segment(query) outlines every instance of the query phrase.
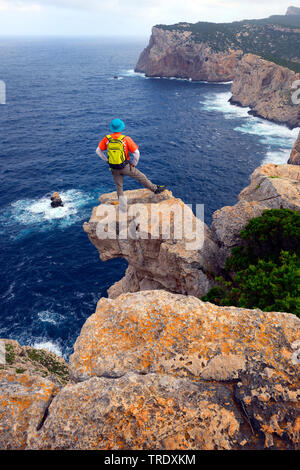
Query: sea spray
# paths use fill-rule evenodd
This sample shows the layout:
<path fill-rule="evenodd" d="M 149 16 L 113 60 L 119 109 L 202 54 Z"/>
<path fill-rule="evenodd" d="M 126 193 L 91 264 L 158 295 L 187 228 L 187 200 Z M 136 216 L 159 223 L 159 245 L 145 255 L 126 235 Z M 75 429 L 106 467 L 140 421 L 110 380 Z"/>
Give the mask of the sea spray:
<path fill-rule="evenodd" d="M 234 121 L 242 119 L 242 123 L 232 129 L 237 132 L 258 136 L 259 142 L 266 146 L 266 154 L 262 164 L 267 163 L 273 163 L 280 164 L 287 163 L 290 153 L 299 132 L 299 128 L 290 129 L 284 125 L 277 124 L 258 117 L 255 117 L 249 114 L 250 108 L 231 105 L 229 100 L 232 95 L 231 92 L 225 92 L 223 93 L 209 93 L 205 99 L 201 102 L 201 106 L 205 111 L 212 112 L 220 112 L 224 114 L 225 119 L 229 119 Z"/>

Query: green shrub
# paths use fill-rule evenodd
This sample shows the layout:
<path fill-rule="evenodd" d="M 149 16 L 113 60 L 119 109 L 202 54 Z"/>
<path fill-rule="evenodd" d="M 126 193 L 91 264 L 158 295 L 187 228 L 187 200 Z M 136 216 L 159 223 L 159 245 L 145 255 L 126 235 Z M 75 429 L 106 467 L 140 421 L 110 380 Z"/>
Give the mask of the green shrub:
<path fill-rule="evenodd" d="M 299 39 L 300 21 L 300 17 L 296 15 L 295 16 L 277 15 L 269 18 L 261 19 L 236 21 L 229 23 L 214 23 L 208 22 L 186 23 L 179 23 L 171 25 L 157 25 L 158 28 L 165 30 L 181 32 L 186 31 L 191 34 L 191 39 L 197 43 L 205 43 L 209 46 L 216 52 L 232 50 L 241 50 L 245 53 L 252 53 L 262 57 L 264 59 L 288 68 L 296 72 L 300 72 L 300 43 Z M 278 25 L 284 27 L 278 28 Z"/>
<path fill-rule="evenodd" d="M 201 299 L 221 305 L 233 305 L 245 308 L 257 308 L 267 311 L 284 311 L 293 313 L 300 316 L 300 213 L 287 209 L 273 209 L 265 211 L 261 217 L 253 218 L 241 232 L 242 245 L 232 250 L 232 256 L 226 260 L 226 270 L 223 276 L 215 278 L 216 285 Z"/>

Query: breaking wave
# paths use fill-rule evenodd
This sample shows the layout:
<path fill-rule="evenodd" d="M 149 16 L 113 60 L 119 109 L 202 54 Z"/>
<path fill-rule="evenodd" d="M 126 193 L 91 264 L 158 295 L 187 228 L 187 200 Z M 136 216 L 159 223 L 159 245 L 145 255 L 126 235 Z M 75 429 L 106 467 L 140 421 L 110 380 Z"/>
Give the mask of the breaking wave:
<path fill-rule="evenodd" d="M 292 148 L 299 132 L 299 127 L 292 130 L 283 125 L 277 124 L 255 116 L 249 115 L 250 107 L 241 107 L 230 104 L 229 100 L 232 95 L 230 91 L 225 93 L 211 93 L 201 102 L 204 110 L 214 112 L 220 112 L 224 114 L 225 119 L 235 120 L 236 119 L 242 120 L 242 123 L 234 127 L 234 131 L 246 134 L 254 135 L 258 137 L 258 141 L 266 147 L 266 154 L 262 163 L 274 163 L 279 164 L 286 163 L 289 157 Z"/>
<path fill-rule="evenodd" d="M 79 190 L 71 189 L 72 190 L 62 191 L 60 193 L 64 206 L 60 207 L 52 208 L 50 202 L 50 194 L 37 199 L 22 199 L 12 203 L 0 213 L 0 232 L 6 230 L 10 227 L 17 227 L 22 230 L 19 234 L 23 235 L 35 229 L 41 231 L 45 231 L 55 227 L 66 228 L 81 220 L 83 216 L 82 209 L 95 199 L 92 195 Z"/>
<path fill-rule="evenodd" d="M 159 77 L 147 77 L 145 73 L 137 72 L 135 72 L 133 68 L 128 70 L 122 71 L 121 76 L 130 77 L 139 77 L 147 79 L 158 79 L 171 80 L 186 81 L 196 83 L 200 83 L 207 84 L 212 85 L 210 84 L 217 85 L 227 85 L 232 84 L 232 81 L 215 82 L 202 80 L 192 80 L 192 78 L 188 78 L 172 77 L 174 76 L 168 77 L 163 77 L 165 76 Z"/>
<path fill-rule="evenodd" d="M 45 349 L 51 352 L 52 352 L 58 356 L 62 357 L 63 355 L 61 348 L 58 345 L 51 341 L 44 341 L 40 342 L 34 342 L 32 345 L 33 348 L 38 349 Z"/>

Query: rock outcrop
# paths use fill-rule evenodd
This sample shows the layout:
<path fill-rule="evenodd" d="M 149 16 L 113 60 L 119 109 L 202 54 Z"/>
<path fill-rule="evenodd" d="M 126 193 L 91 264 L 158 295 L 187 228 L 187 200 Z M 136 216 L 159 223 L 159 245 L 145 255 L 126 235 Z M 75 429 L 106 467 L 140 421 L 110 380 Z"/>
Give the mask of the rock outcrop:
<path fill-rule="evenodd" d="M 5 359 L 4 364 L 0 365 L 0 371 L 5 370 L 15 374 L 21 374 L 26 373 L 32 376 L 40 376 L 48 379 L 59 386 L 65 385 L 69 381 L 68 367 L 64 359 L 49 351 L 44 349 L 38 349 L 28 346 L 21 346 L 17 341 L 5 339 L 3 340 L 0 339 L 0 344 L 5 348 Z"/>
<path fill-rule="evenodd" d="M 110 297 L 114 298 L 124 292 L 132 292 L 153 289 L 164 289 L 174 292 L 199 296 L 203 295 L 212 285 L 213 280 L 212 273 L 216 272 L 218 268 L 216 253 L 217 247 L 207 226 L 193 215 L 193 211 L 179 199 L 175 198 L 169 190 L 157 195 L 145 189 L 126 191 L 128 208 L 123 214 L 119 206 L 112 205 L 117 197 L 115 192 L 103 195 L 99 198 L 101 202 L 100 206 L 94 208 L 89 222 L 84 224 L 84 228 L 92 243 L 96 246 L 103 261 L 110 259 L 123 257 L 129 262 L 125 277 L 111 287 L 108 292 Z M 99 232 L 105 232 L 107 221 L 103 216 L 106 207 L 112 215 L 116 215 L 117 220 L 116 229 L 110 238 L 99 238 Z M 124 214 L 127 218 L 125 222 L 125 237 L 123 232 L 117 234 Z M 182 233 L 177 232 L 182 227 Z M 197 232 L 198 242 L 195 236 Z"/>
<path fill-rule="evenodd" d="M 272 208 L 287 208 L 300 211 L 300 170 L 297 166 L 268 164 L 256 169 L 251 177 L 251 184 L 240 193 L 238 202 L 233 206 L 226 206 L 213 213 L 213 222 L 210 228 L 195 218 L 191 211 L 181 200 L 174 197 L 169 190 L 157 195 L 145 189 L 126 191 L 128 202 L 127 214 L 141 203 L 147 212 L 135 222 L 133 212 L 127 218 L 127 227 L 135 223 L 135 227 L 139 226 L 139 238 L 132 237 L 122 238 L 115 230 L 115 236 L 104 239 L 97 236 L 97 227 L 104 228 L 107 222 L 103 217 L 104 207 L 109 207 L 116 199 L 116 192 L 105 194 L 100 197 L 101 205 L 94 208 L 89 222 L 84 224 L 84 229 L 92 242 L 98 250 L 102 261 L 122 257 L 127 260 L 128 266 L 125 276 L 108 290 L 109 297 L 114 298 L 123 293 L 154 289 L 163 289 L 176 293 L 192 295 L 199 297 L 205 294 L 213 284 L 214 276 L 224 268 L 226 259 L 230 254 L 232 249 L 240 243 L 240 232 L 251 218 L 260 216 L 264 210 Z M 182 239 L 176 238 L 173 223 L 179 224 L 172 212 L 172 208 L 176 214 L 176 208 L 190 217 L 191 225 L 199 230 L 202 243 L 200 247 L 190 243 L 191 233 L 185 233 Z M 151 211 L 161 214 L 161 219 L 151 220 Z M 112 206 L 118 220 L 120 212 L 119 206 Z M 157 230 L 157 236 L 153 237 L 153 230 Z"/>
<path fill-rule="evenodd" d="M 58 192 L 54 192 L 51 196 L 51 207 L 55 208 L 58 207 L 62 207 L 63 205 L 62 199 L 61 198 Z"/>
<path fill-rule="evenodd" d="M 252 114 L 262 117 L 275 122 L 287 124 L 291 128 L 300 127 L 300 105 L 292 103 L 293 83 L 300 80 L 300 75 L 285 67 L 280 66 L 252 54 L 246 54 L 239 62 L 235 70 L 235 74 L 231 90 L 232 94 L 231 103 L 240 105 L 250 107 Z"/>
<path fill-rule="evenodd" d="M 268 313 L 231 307 L 220 307 L 202 302 L 194 297 L 168 293 L 164 291 L 146 291 L 133 294 L 124 294 L 115 299 L 100 299 L 96 312 L 87 320 L 75 345 L 70 361 L 71 376 L 76 383 L 70 383 L 59 392 L 50 404 L 46 418 L 40 429 L 31 435 L 29 447 L 36 449 L 238 449 L 291 449 L 299 447 L 299 374 L 295 352 L 299 339 L 300 320 L 294 315 L 282 313 Z"/>
<path fill-rule="evenodd" d="M 140 56 L 135 69 L 138 72 L 143 72 L 150 77 L 173 77 L 216 82 L 233 81 L 231 103 L 251 108 L 252 114 L 295 128 L 300 126 L 300 106 L 292 101 L 295 83 L 300 80 L 300 74 L 288 68 L 276 64 L 251 53 L 249 34 L 253 34 L 253 44 L 257 42 L 257 36 L 260 42 L 271 34 L 277 45 L 267 42 L 262 50 L 257 54 L 268 55 L 271 47 L 279 50 L 277 57 L 280 57 L 281 50 L 280 45 L 281 41 L 298 41 L 300 29 L 281 28 L 276 24 L 267 24 L 264 32 L 264 22 L 257 25 L 241 22 L 240 27 L 233 22 L 228 30 L 223 30 L 222 25 L 199 23 L 195 25 L 189 24 L 179 24 L 171 26 L 154 26 L 149 43 Z M 290 60 L 298 62 L 300 58 L 294 57 Z M 296 34 L 293 40 L 290 34 Z M 287 34 L 284 38 L 279 35 Z"/>
<path fill-rule="evenodd" d="M 239 449 L 300 449 L 299 423 L 299 376 L 300 320 L 292 314 L 216 306 L 193 297 L 156 290 L 121 295 L 116 299 L 100 299 L 95 314 L 88 318 L 74 347 L 74 353 L 70 359 L 71 381 L 62 388 L 47 378 L 41 377 L 42 372 L 30 370 L 23 372 L 5 368 L 0 371 L 0 448 L 5 449 L 150 449 L 204 449 L 208 450 Z"/>
<path fill-rule="evenodd" d="M 292 150 L 290 157 L 288 161 L 289 164 L 298 165 L 300 165 L 300 132 Z"/>
<path fill-rule="evenodd" d="M 224 268 L 226 259 L 231 254 L 232 248 L 240 244 L 239 232 L 243 229 L 250 219 L 260 216 L 264 210 L 285 208 L 300 211 L 300 167 L 287 165 L 266 164 L 256 169 L 251 176 L 251 182 L 249 186 L 242 190 L 238 197 L 239 201 L 233 206 L 226 206 L 214 212 L 212 224 L 210 228 L 214 239 L 218 245 L 218 260 L 220 268 Z"/>
<path fill-rule="evenodd" d="M 42 424 L 45 414 L 52 399 L 59 389 L 57 385 L 47 379 L 26 373 L 19 374 L 8 370 L 0 370 L 0 450 L 19 450 L 28 448 L 28 444 L 31 437 Z"/>
<path fill-rule="evenodd" d="M 31 437 L 42 424 L 52 399 L 67 382 L 69 377 L 67 365 L 63 359 L 46 350 L 39 350 L 29 347 L 21 347 L 16 340 L 0 340 L 1 346 L 4 350 L 3 362 L 0 366 L 0 449 L 27 449 Z"/>
<path fill-rule="evenodd" d="M 202 42 L 198 43 L 191 39 L 191 32 L 187 31 L 171 31 L 162 29 L 157 27 L 153 27 L 149 44 L 146 49 L 142 52 L 135 69 L 138 72 L 143 72 L 150 77 L 166 77 L 189 78 L 193 80 L 203 80 L 219 82 L 222 81 L 230 81 L 233 79 L 236 66 L 243 52 L 240 51 L 214 52 L 210 46 Z"/>
<path fill-rule="evenodd" d="M 196 384 L 187 379 L 155 374 L 140 375 L 131 372 L 113 380 L 105 378 L 92 378 L 86 382 L 68 386 L 55 398 L 49 411 L 49 415 L 41 431 L 32 441 L 31 449 L 76 449 L 101 450 L 106 449 L 121 450 L 128 449 L 132 450 L 143 449 L 153 450 L 162 449 L 174 450 L 181 449 L 229 449 L 239 442 L 246 444 L 247 440 L 240 428 L 242 424 L 241 416 L 231 401 L 231 391 L 224 386 L 212 383 Z M 60 419 L 64 416 L 65 420 Z"/>
<path fill-rule="evenodd" d="M 187 206 L 168 191 L 155 195 L 147 190 L 127 191 L 128 206 L 114 205 L 116 193 L 101 195 L 101 205 L 94 208 L 90 221 L 83 226 L 104 260 L 124 255 L 129 264 L 126 277 L 111 288 L 111 298 L 100 298 L 95 314 L 87 319 L 75 344 L 67 372 L 65 362 L 51 353 L 21 346 L 15 341 L 1 340 L 0 347 L 0 449 L 147 449 L 151 450 L 178 449 L 220 450 L 227 449 L 300 449 L 299 375 L 300 351 L 300 319 L 289 313 L 265 312 L 234 307 L 220 307 L 203 302 L 193 295 L 181 295 L 193 292 L 198 296 L 211 285 L 212 273 L 222 268 L 226 256 L 239 241 L 239 233 L 249 219 L 260 214 L 267 208 L 286 207 L 300 211 L 300 167 L 295 165 L 269 165 L 256 169 L 252 176 L 250 185 L 241 192 L 237 204 L 215 212 L 211 229 L 198 220 Z M 178 212 L 187 217 L 190 232 L 178 238 Z M 197 226 L 202 235 L 195 245 L 194 230 Z M 105 238 L 111 229 L 116 238 Z M 120 236 L 129 229 L 130 238 Z M 3 364 L 3 343 L 6 358 Z M 124 293 L 133 289 L 141 291 Z"/>

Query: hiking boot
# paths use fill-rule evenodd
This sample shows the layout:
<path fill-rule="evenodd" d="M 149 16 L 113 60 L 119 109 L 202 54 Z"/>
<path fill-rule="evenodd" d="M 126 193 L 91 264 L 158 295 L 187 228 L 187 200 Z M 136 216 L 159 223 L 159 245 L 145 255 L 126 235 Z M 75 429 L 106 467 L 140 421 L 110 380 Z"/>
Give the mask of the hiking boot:
<path fill-rule="evenodd" d="M 157 185 L 156 190 L 153 192 L 156 194 L 158 194 L 162 192 L 167 189 L 165 185 Z"/>

